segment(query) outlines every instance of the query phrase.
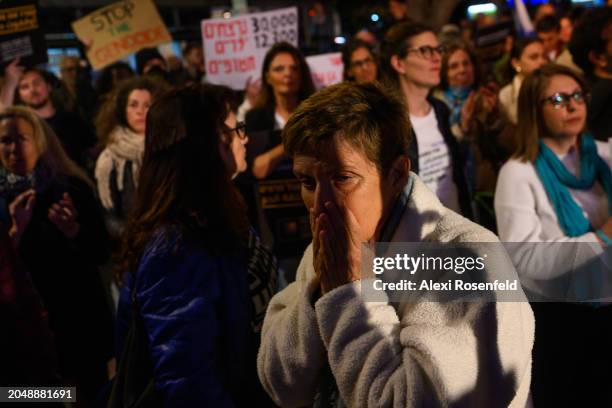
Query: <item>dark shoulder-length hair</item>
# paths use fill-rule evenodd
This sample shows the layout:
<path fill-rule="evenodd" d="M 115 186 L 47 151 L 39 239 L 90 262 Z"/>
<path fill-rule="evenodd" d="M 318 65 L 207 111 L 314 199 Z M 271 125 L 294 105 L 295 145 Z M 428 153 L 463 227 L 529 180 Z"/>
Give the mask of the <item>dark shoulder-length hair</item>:
<path fill-rule="evenodd" d="M 387 32 L 381 45 L 380 58 L 381 78 L 384 85 L 389 89 L 398 89 L 399 85 L 399 76 L 391 64 L 392 57 L 396 55 L 400 58 L 405 58 L 411 45 L 410 40 L 416 36 L 428 32 L 436 34 L 432 26 L 418 22 L 409 20 L 404 22 L 393 25 Z"/>
<path fill-rule="evenodd" d="M 513 157 L 521 161 L 534 162 L 539 152 L 539 140 L 544 137 L 552 137 L 544 120 L 542 107 L 543 103 L 544 92 L 553 76 L 560 75 L 567 76 L 573 78 L 581 88 L 583 92 L 587 93 L 588 91 L 586 83 L 581 75 L 569 68 L 558 64 L 551 63 L 542 66 L 534 71 L 526 77 L 521 86 L 518 99 L 518 120 L 516 136 L 516 149 Z"/>
<path fill-rule="evenodd" d="M 275 109 L 276 103 L 273 90 L 271 86 L 265 79 L 273 60 L 277 55 L 285 53 L 291 55 L 299 67 L 300 73 L 300 86 L 298 92 L 298 101 L 301 102 L 315 92 L 315 88 L 309 67 L 302 53 L 292 45 L 286 42 L 281 42 L 273 45 L 267 52 L 262 65 L 261 78 L 262 84 L 260 94 L 258 100 L 254 106 L 258 108 L 265 108 L 271 111 Z"/>
<path fill-rule="evenodd" d="M 129 79 L 135 75 L 133 70 L 127 62 L 119 61 L 108 66 L 103 69 L 98 76 L 95 82 L 94 88 L 98 96 L 102 96 L 112 91 L 117 77 L 123 80 Z"/>
<path fill-rule="evenodd" d="M 344 80 L 354 80 L 349 73 L 351 66 L 351 59 L 353 54 L 358 50 L 362 48 L 367 50 L 370 54 L 374 63 L 378 66 L 378 59 L 372 47 L 368 43 L 363 40 L 359 38 L 352 38 L 346 45 L 342 47 L 341 53 L 343 65 L 343 74 Z"/>
<path fill-rule="evenodd" d="M 238 249 L 243 248 L 248 236 L 249 226 L 246 208 L 243 200 L 231 181 L 231 175 L 221 155 L 219 143 L 227 143 L 227 127 L 224 123 L 230 111 L 232 102 L 232 90 L 222 86 L 206 84 L 196 84 L 168 92 L 156 100 L 148 111 L 143 162 L 140 170 L 138 186 L 134 205 L 124 240 L 120 273 L 136 270 L 144 249 L 155 233 L 169 227 L 179 229 L 182 237 L 188 237 L 213 253 L 233 253 Z"/>
<path fill-rule="evenodd" d="M 455 40 L 444 44 L 445 50 L 442 56 L 441 71 L 440 83 L 439 87 L 443 90 L 447 90 L 449 86 L 448 78 L 449 62 L 451 56 L 459 50 L 463 50 L 468 56 L 473 66 L 474 76 L 473 88 L 475 89 L 480 86 L 481 74 L 481 67 L 476 54 L 472 47 L 464 41 Z"/>
<path fill-rule="evenodd" d="M 150 77 L 136 77 L 122 81 L 117 88 L 104 103 L 101 108 L 96 117 L 95 124 L 98 137 L 103 146 L 109 143 L 109 135 L 117 126 L 128 127 L 126 112 L 127 105 L 130 93 L 135 90 L 147 90 L 151 95 L 152 102 L 161 94 L 169 89 L 167 85 L 163 82 Z"/>

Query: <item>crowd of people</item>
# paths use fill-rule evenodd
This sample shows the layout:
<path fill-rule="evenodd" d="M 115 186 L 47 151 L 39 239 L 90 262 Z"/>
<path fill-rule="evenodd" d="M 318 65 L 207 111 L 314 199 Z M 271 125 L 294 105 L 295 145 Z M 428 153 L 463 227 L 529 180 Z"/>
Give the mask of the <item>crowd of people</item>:
<path fill-rule="evenodd" d="M 556 9 L 548 3 L 533 10 L 534 34 L 511 33 L 493 52 L 477 47 L 473 34 L 496 20 L 482 15 L 468 31 L 449 24 L 439 30 L 406 17 L 405 2 L 388 2 L 396 22 L 380 37 L 362 29 L 343 46 L 344 82 L 316 91 L 304 54 L 290 43 L 275 43 L 264 57 L 260 81 L 249 81 L 242 93 L 207 82 L 201 44 L 188 43 L 183 50 L 184 60 L 163 57 L 155 47 L 137 52 L 135 72 L 126 62 L 116 62 L 93 77 L 78 57 L 66 57 L 60 65 L 61 79 L 38 67 L 24 67 L 17 58 L 5 67 L 0 92 L 0 314 L 5 330 L 0 345 L 6 364 L 0 370 L 0 386 L 77 386 L 78 406 L 278 406 L 351 407 L 382 406 L 610 406 L 612 398 L 604 371 L 612 365 L 612 306 L 584 290 L 586 286 L 605 287 L 612 279 L 560 271 L 553 277 L 536 269 L 516 269 L 523 289 L 516 302 L 395 302 L 386 297 L 372 303 L 364 293 L 362 267 L 368 255 L 361 244 L 416 242 L 448 243 L 517 242 L 529 259 L 530 243 L 587 244 L 593 249 L 588 261 L 604 257 L 612 237 L 612 7 Z M 548 293 L 549 279 L 569 297 L 580 292 L 583 302 L 565 301 Z M 277 186 L 284 192 L 282 204 L 265 200 Z M 510 258 L 498 259 L 494 267 L 514 269 Z"/>

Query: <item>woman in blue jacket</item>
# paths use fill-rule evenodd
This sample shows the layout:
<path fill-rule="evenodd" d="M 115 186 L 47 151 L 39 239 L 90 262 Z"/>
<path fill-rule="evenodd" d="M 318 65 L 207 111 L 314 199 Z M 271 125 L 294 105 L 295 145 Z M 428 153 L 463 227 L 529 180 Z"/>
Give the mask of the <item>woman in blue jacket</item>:
<path fill-rule="evenodd" d="M 207 406 L 224 407 L 262 404 L 264 396 L 255 373 L 255 360 L 261 322 L 274 284 L 275 262 L 259 244 L 258 239 L 252 234 L 243 201 L 232 183 L 232 178 L 246 168 L 245 145 L 248 141 L 243 124 L 237 123 L 231 105 L 231 90 L 213 85 L 194 85 L 165 94 L 151 106 L 147 119 L 145 150 L 131 222 L 125 236 L 123 256 L 125 276 L 118 312 L 118 351 L 123 350 L 134 299 L 146 333 L 155 389 L 166 406 Z"/>

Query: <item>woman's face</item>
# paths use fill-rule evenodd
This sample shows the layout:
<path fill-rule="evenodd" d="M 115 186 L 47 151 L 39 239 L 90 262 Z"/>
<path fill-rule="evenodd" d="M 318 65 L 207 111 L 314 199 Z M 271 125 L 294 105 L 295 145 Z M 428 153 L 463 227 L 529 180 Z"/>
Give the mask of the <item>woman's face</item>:
<path fill-rule="evenodd" d="M 34 143 L 34 129 L 27 121 L 21 118 L 13 118 L 0 121 L 0 158 L 2 165 L 10 171 L 17 174 L 25 175 L 33 171 L 40 155 Z"/>
<path fill-rule="evenodd" d="M 468 53 L 462 49 L 458 49 L 451 54 L 448 60 L 447 80 L 450 87 L 465 87 L 473 85 L 474 79 L 474 67 Z"/>
<path fill-rule="evenodd" d="M 393 199 L 397 192 L 389 181 L 390 177 L 382 178 L 375 164 L 367 159 L 365 155 L 337 136 L 323 146 L 317 157 L 297 154 L 294 158 L 293 170 L 301 185 L 301 193 L 305 206 L 317 216 L 325 211 L 324 203 L 331 201 L 341 208 L 347 208 L 352 212 L 360 227 L 361 232 L 360 241 L 365 242 L 370 242 L 376 239 L 381 222 L 391 207 Z"/>
<path fill-rule="evenodd" d="M 220 149 L 222 157 L 232 178 L 243 172 L 247 169 L 246 154 L 246 145 L 248 142 L 248 137 L 247 137 L 244 129 L 236 131 L 237 125 L 236 116 L 231 110 L 224 123 L 227 127 L 227 131 L 224 137 L 227 140 L 232 140 L 229 144 L 222 141 L 220 143 Z"/>
<path fill-rule="evenodd" d="M 406 56 L 398 60 L 397 66 L 395 68 L 399 75 L 408 81 L 421 87 L 432 88 L 440 84 L 441 56 L 439 52 L 435 51 L 431 52 L 427 51 L 428 55 L 424 55 L 421 50 L 437 49 L 439 42 L 436 36 L 433 32 L 425 32 L 418 35 L 411 37 L 409 41 L 410 45 Z"/>
<path fill-rule="evenodd" d="M 375 81 L 377 77 L 377 67 L 374 58 L 368 49 L 363 47 L 361 48 L 357 48 L 352 54 L 350 60 L 349 74 L 357 83 L 371 82 Z"/>
<path fill-rule="evenodd" d="M 299 66 L 290 53 L 279 53 L 273 58 L 267 71 L 265 80 L 272 88 L 275 95 L 296 95 L 299 91 L 301 79 L 301 74 Z"/>
<path fill-rule="evenodd" d="M 541 42 L 537 41 L 532 43 L 525 47 L 518 60 L 513 59 L 513 65 L 524 77 L 548 62 L 546 57 L 544 48 Z"/>
<path fill-rule="evenodd" d="M 126 117 L 128 125 L 134 132 L 141 135 L 145 135 L 146 125 L 146 115 L 151 104 L 151 95 L 149 91 L 144 89 L 133 89 L 128 96 L 126 111 Z"/>
<path fill-rule="evenodd" d="M 587 112 L 585 101 L 579 102 L 570 97 L 566 104 L 555 107 L 548 99 L 554 95 L 560 94 L 564 97 L 582 91 L 580 86 L 572 77 L 564 75 L 556 75 L 551 77 L 548 85 L 544 91 L 541 100 L 545 100 L 542 104 L 542 112 L 544 123 L 547 128 L 549 133 L 555 137 L 560 138 L 574 137 L 580 134 L 584 129 Z"/>

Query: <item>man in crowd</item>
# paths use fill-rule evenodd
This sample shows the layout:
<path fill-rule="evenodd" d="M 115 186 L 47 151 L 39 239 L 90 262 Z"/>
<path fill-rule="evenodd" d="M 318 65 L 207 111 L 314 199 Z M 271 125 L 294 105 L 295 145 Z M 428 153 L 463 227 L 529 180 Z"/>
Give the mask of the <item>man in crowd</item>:
<path fill-rule="evenodd" d="M 166 60 L 157 49 L 158 48 L 145 48 L 137 52 L 135 56 L 136 60 L 137 73 L 140 75 L 149 75 L 165 77 L 168 68 Z"/>
<path fill-rule="evenodd" d="M 612 7 L 589 10 L 578 22 L 574 29 L 570 43 L 569 49 L 573 56 L 574 62 L 583 70 L 591 88 L 591 103 L 588 118 L 588 128 L 596 139 L 606 141 L 612 136 Z"/>
<path fill-rule="evenodd" d="M 92 126 L 81 118 L 78 114 L 71 112 L 52 98 L 52 92 L 54 88 L 54 79 L 57 84 L 57 79 L 51 74 L 37 68 L 24 68 L 18 65 L 18 60 L 14 60 L 5 70 L 5 83 L 0 95 L 1 101 L 6 107 L 15 103 L 19 103 L 27 106 L 33 110 L 51 126 L 57 135 L 70 158 L 78 164 L 84 167 L 88 167 L 89 151 L 95 144 L 96 140 L 95 133 Z"/>
<path fill-rule="evenodd" d="M 200 82 L 205 75 L 205 66 L 203 54 L 202 44 L 197 42 L 191 42 L 186 45 L 183 52 L 184 59 L 185 63 L 185 67 L 189 73 L 192 79 L 196 82 Z"/>
<path fill-rule="evenodd" d="M 548 15 L 541 18 L 536 24 L 536 30 L 538 38 L 542 41 L 546 54 L 551 62 L 556 60 L 556 59 L 561 53 L 563 49 L 563 45 L 560 39 L 560 32 L 561 28 L 559 20 L 555 15 Z"/>

